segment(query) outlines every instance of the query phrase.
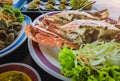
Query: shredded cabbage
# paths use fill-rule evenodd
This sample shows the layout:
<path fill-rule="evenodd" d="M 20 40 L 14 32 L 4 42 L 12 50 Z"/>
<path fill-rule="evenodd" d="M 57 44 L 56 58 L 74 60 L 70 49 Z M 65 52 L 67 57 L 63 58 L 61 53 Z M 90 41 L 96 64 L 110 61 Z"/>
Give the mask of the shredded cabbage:
<path fill-rule="evenodd" d="M 101 42 L 97 41 L 90 44 L 85 44 L 81 46 L 79 50 L 73 50 L 72 48 L 64 47 L 60 50 L 58 60 L 60 61 L 61 67 L 61 72 L 64 76 L 69 77 L 70 77 L 72 81 L 120 81 L 120 49 L 120 44 L 116 42 L 113 41 L 109 42 Z"/>
<path fill-rule="evenodd" d="M 120 66 L 120 44 L 113 41 L 109 42 L 105 43 L 107 42 L 101 42 L 97 41 L 91 44 L 87 44 L 80 48 L 78 58 L 80 59 L 78 60 L 83 61 L 84 61 L 84 63 L 91 67 L 93 69 L 101 69 L 103 67 L 116 65 Z M 83 60 L 81 59 L 86 59 L 90 62 L 86 63 L 86 62 L 87 61 Z M 81 56 L 83 57 L 79 58 L 80 56 Z"/>

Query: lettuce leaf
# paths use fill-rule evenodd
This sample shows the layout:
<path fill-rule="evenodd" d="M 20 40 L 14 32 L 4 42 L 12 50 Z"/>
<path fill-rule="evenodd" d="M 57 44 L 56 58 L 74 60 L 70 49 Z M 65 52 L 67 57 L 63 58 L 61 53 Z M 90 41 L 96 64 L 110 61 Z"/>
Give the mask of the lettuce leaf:
<path fill-rule="evenodd" d="M 120 68 L 119 64 L 120 60 L 119 61 L 120 53 L 120 44 L 113 41 L 109 42 L 101 42 L 97 41 L 91 44 L 86 44 L 81 46 L 79 50 L 73 50 L 72 48 L 64 47 L 60 50 L 58 59 L 61 65 L 61 73 L 65 76 L 71 78 L 72 81 L 120 81 Z"/>
<path fill-rule="evenodd" d="M 5 14 L 9 19 L 13 19 L 13 21 L 22 23 L 24 21 L 24 17 L 20 10 L 16 8 L 12 8 L 12 7 L 13 6 L 3 5 L 4 6 L 0 8 L 0 15 L 1 15 Z M 16 19 L 16 20 L 15 21 L 15 19 Z"/>
<path fill-rule="evenodd" d="M 110 67 L 111 66 L 107 67 L 101 69 L 97 71 L 99 76 L 98 77 L 98 81 L 120 81 L 120 76 L 119 78 L 120 74 L 120 70 L 119 66 L 114 66 Z"/>
<path fill-rule="evenodd" d="M 74 54 L 72 52 L 72 48 L 70 49 L 66 47 L 64 47 L 64 48 L 60 50 L 59 59 L 57 59 L 61 62 L 62 70 L 61 70 L 63 74 L 67 76 L 71 76 L 71 72 L 72 68 L 74 68 L 75 67 L 74 62 L 74 61 L 76 58 Z"/>

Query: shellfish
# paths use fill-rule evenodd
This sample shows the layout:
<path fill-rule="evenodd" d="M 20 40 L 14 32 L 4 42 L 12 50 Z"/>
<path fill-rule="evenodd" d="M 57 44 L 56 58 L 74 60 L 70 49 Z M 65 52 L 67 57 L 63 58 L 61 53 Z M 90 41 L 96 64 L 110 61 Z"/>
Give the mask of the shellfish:
<path fill-rule="evenodd" d="M 34 41 L 38 43 L 43 44 L 50 46 L 57 47 L 64 47 L 62 46 L 66 45 L 73 48 L 77 49 L 79 48 L 81 44 L 87 43 L 91 43 L 97 40 L 109 42 L 109 41 L 114 40 L 117 42 L 120 42 L 120 29 L 115 26 L 115 24 L 111 24 L 111 23 L 105 21 L 108 21 L 108 13 L 106 9 L 98 12 L 83 12 L 83 11 L 76 14 L 77 11 L 66 11 L 52 15 L 53 16 L 45 16 L 41 21 L 41 22 L 33 26 L 34 25 L 29 25 L 25 27 L 25 31 L 26 35 L 32 39 Z M 104 11 L 106 15 L 101 15 Z M 67 22 L 63 21 L 66 20 L 67 20 Z M 63 19 L 61 22 L 61 18 Z M 93 15 L 95 16 L 92 16 Z"/>
<path fill-rule="evenodd" d="M 92 11 L 76 11 L 78 10 L 74 11 L 73 10 L 69 11 L 65 11 L 55 14 L 51 16 L 45 15 L 44 19 L 41 21 L 41 25 L 42 24 L 46 26 L 50 24 L 48 23 L 53 23 L 57 25 L 63 25 L 75 20 L 82 20 L 80 19 L 85 20 L 104 20 L 108 19 L 108 17 L 109 13 L 107 9 L 103 9 L 105 10 L 90 12 Z"/>
<path fill-rule="evenodd" d="M 35 26 L 35 27 L 31 25 L 26 27 L 25 31 L 28 37 L 32 38 L 35 41 L 39 43 L 43 43 L 51 46 L 57 46 L 62 47 L 64 44 L 74 48 L 79 48 L 80 45 L 84 43 L 90 43 L 95 41 L 98 40 L 110 41 L 114 39 L 118 40 L 117 39 L 119 36 L 120 38 L 119 33 L 120 35 L 120 29 L 116 28 L 115 26 L 108 23 L 104 21 L 92 20 L 77 20 L 73 21 L 69 23 L 62 26 L 57 26 L 52 23 L 48 26 Z M 66 43 L 67 41 L 67 45 Z"/>
<path fill-rule="evenodd" d="M 19 23 L 14 22 L 10 23 L 8 23 L 1 19 L 0 22 L 0 50 L 4 49 L 6 47 L 12 43 L 17 37 L 21 29 L 22 28 L 21 23 L 17 22 Z"/>

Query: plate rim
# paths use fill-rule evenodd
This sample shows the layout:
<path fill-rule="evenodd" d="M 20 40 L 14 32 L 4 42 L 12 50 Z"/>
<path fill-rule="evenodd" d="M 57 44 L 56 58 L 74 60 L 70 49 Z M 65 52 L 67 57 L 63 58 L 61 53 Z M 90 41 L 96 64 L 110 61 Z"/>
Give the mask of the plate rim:
<path fill-rule="evenodd" d="M 64 81 L 71 81 L 70 78 L 63 76 L 63 75 L 56 72 L 52 69 L 46 66 L 38 56 L 37 56 L 33 46 L 33 42 L 29 37 L 28 40 L 28 48 L 30 52 L 30 54 L 35 62 L 36 62 L 36 64 L 49 74 L 52 75 L 52 76 Z M 40 47 L 39 50 L 36 51 L 39 51 L 40 54 L 42 54 L 41 50 L 40 52 Z M 60 70 L 60 69 L 59 68 L 59 70 Z"/>
<path fill-rule="evenodd" d="M 0 52 L 0 58 L 7 55 L 8 54 L 9 54 L 22 45 L 23 42 L 24 44 L 24 42 L 27 38 L 27 37 L 24 31 L 25 26 L 24 25 L 20 32 L 18 37 L 12 42 L 14 43 L 12 43 L 8 46 L 2 50 Z M 32 23 L 32 19 L 28 16 L 23 14 L 24 15 L 25 25 L 31 24 Z"/>

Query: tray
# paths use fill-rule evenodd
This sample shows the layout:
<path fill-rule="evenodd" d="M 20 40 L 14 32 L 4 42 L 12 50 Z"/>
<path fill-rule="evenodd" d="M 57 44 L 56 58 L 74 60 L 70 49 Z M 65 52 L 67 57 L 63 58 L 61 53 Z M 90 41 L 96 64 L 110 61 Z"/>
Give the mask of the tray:
<path fill-rule="evenodd" d="M 21 11 L 25 13 L 27 12 L 30 13 L 30 12 L 35 13 L 41 13 L 42 10 L 42 13 L 45 13 L 53 11 L 63 11 L 58 8 L 60 4 L 61 3 L 57 0 L 56 1 L 54 7 L 54 9 L 46 9 L 47 2 L 45 2 L 41 1 L 42 5 L 41 3 L 37 8 L 33 9 L 28 8 L 28 4 L 31 2 L 27 2 L 23 7 L 22 5 Z M 65 4 L 66 7 L 67 8 L 63 10 L 71 10 L 72 8 L 73 7 L 69 6 L 69 4 Z M 38 8 L 39 8 L 39 9 L 38 10 Z"/>

